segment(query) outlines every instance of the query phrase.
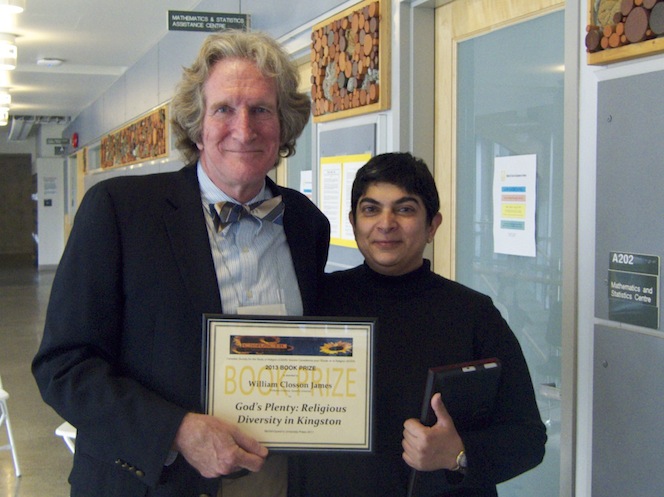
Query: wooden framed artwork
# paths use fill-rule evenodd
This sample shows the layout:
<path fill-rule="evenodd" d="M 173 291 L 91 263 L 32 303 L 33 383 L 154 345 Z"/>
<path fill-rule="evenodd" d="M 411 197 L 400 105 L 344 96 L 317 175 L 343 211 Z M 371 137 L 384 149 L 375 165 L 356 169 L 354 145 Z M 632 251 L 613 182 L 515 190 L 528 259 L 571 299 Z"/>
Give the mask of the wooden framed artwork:
<path fill-rule="evenodd" d="M 132 122 L 108 134 L 101 139 L 100 150 L 100 165 L 102 169 L 132 165 L 143 161 L 161 158 L 168 156 L 168 106 L 165 104 L 146 114 Z"/>
<path fill-rule="evenodd" d="M 382 110 L 389 108 L 390 90 L 390 0 L 365 0 L 314 26 L 311 35 L 311 92 L 314 122 L 322 122 Z"/>
<path fill-rule="evenodd" d="M 585 41 L 588 65 L 600 65 L 622 61 L 664 52 L 664 0 L 588 0 L 588 22 Z"/>

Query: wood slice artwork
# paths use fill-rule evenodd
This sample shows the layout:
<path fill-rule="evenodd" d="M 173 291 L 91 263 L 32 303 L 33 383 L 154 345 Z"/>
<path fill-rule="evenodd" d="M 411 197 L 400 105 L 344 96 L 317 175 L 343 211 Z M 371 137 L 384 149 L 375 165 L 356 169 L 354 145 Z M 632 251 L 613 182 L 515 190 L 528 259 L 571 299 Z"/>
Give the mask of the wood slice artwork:
<path fill-rule="evenodd" d="M 595 52 L 601 49 L 601 45 L 602 33 L 597 29 L 591 29 L 587 32 L 585 41 L 586 47 L 589 52 Z"/>
<path fill-rule="evenodd" d="M 649 24 L 655 36 L 659 36 L 664 34 L 664 2 L 659 2 L 654 5 L 651 11 L 649 19 Z"/>
<path fill-rule="evenodd" d="M 336 17 L 314 26 L 311 33 L 312 105 L 314 117 L 355 109 L 379 103 L 381 79 L 381 41 L 389 48 L 389 40 L 381 40 L 381 24 L 383 14 L 380 3 L 387 0 L 369 0 L 361 2 L 341 13 Z"/>
<path fill-rule="evenodd" d="M 602 27 L 612 24 L 614 17 L 616 13 L 620 14 L 621 4 L 621 0 L 601 0 L 598 5 L 595 14 L 595 20 L 596 24 Z"/>
<path fill-rule="evenodd" d="M 622 0 L 620 9 L 623 16 L 627 16 L 630 13 L 634 6 L 634 0 Z"/>
<path fill-rule="evenodd" d="M 588 64 L 598 64 L 631 59 L 636 57 L 664 52 L 664 0 L 589 0 L 589 17 L 591 21 L 586 27 L 585 45 L 588 53 Z"/>
<path fill-rule="evenodd" d="M 163 106 L 123 127 L 108 134 L 101 139 L 100 148 L 100 165 L 102 169 L 129 165 L 144 161 L 167 156 L 168 118 L 166 106 Z"/>
<path fill-rule="evenodd" d="M 627 40 L 631 43 L 636 43 L 642 41 L 646 38 L 646 33 L 648 29 L 648 11 L 644 8 L 639 6 L 632 9 L 626 18 L 625 23 L 625 33 Z"/>

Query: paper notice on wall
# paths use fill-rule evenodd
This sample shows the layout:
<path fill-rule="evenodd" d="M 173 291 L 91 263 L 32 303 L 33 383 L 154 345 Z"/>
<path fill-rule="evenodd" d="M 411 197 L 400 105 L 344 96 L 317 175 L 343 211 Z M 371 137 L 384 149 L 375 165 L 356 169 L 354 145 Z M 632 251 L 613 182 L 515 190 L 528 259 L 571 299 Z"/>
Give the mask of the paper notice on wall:
<path fill-rule="evenodd" d="M 493 220 L 494 252 L 505 254 L 532 257 L 536 257 L 535 222 L 536 200 L 536 155 L 529 155 L 502 157 L 496 157 L 494 165 L 493 200 L 494 215 Z"/>
<path fill-rule="evenodd" d="M 319 174 L 319 187 L 318 206 L 329 220 L 332 234 L 341 234 L 343 221 L 342 216 L 342 190 L 343 186 L 342 175 L 343 168 L 341 160 L 330 159 L 326 160 L 323 158 Z"/>
<path fill-rule="evenodd" d="M 372 157 L 369 153 L 353 155 L 322 157 L 320 161 L 318 207 L 327 217 L 330 222 L 331 232 L 330 244 L 356 248 L 357 246 L 348 216 L 350 210 L 352 185 L 358 170 Z"/>
<path fill-rule="evenodd" d="M 312 177 L 312 171 L 310 170 L 300 171 L 300 192 L 307 196 L 312 201 L 312 186 L 313 182 Z"/>

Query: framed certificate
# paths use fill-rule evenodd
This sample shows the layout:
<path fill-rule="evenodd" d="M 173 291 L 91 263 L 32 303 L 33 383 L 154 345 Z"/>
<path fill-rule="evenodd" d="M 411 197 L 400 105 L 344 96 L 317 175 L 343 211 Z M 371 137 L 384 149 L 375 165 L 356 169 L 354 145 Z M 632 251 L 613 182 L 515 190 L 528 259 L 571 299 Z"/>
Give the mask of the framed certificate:
<path fill-rule="evenodd" d="M 308 317 L 204 315 L 203 398 L 207 413 L 237 425 L 273 451 L 326 451 L 371 452 L 373 435 L 373 333 L 375 320 L 366 318 L 335 320 Z"/>

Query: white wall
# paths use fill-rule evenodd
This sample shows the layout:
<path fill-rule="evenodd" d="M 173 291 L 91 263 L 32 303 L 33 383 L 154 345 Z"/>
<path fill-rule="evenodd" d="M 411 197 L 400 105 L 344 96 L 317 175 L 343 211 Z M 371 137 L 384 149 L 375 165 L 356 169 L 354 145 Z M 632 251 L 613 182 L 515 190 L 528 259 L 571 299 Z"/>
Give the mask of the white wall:
<path fill-rule="evenodd" d="M 37 174 L 37 184 L 38 262 L 39 268 L 44 268 L 57 265 L 64 249 L 65 235 L 65 199 L 64 160 L 60 158 L 39 158 L 34 161 Z"/>
<path fill-rule="evenodd" d="M 58 147 L 63 145 L 52 143 L 48 143 L 49 139 L 62 139 L 62 135 L 65 129 L 65 124 L 46 124 L 35 126 L 36 142 L 36 147 L 37 157 L 64 157 L 64 154 L 59 153 Z"/>

